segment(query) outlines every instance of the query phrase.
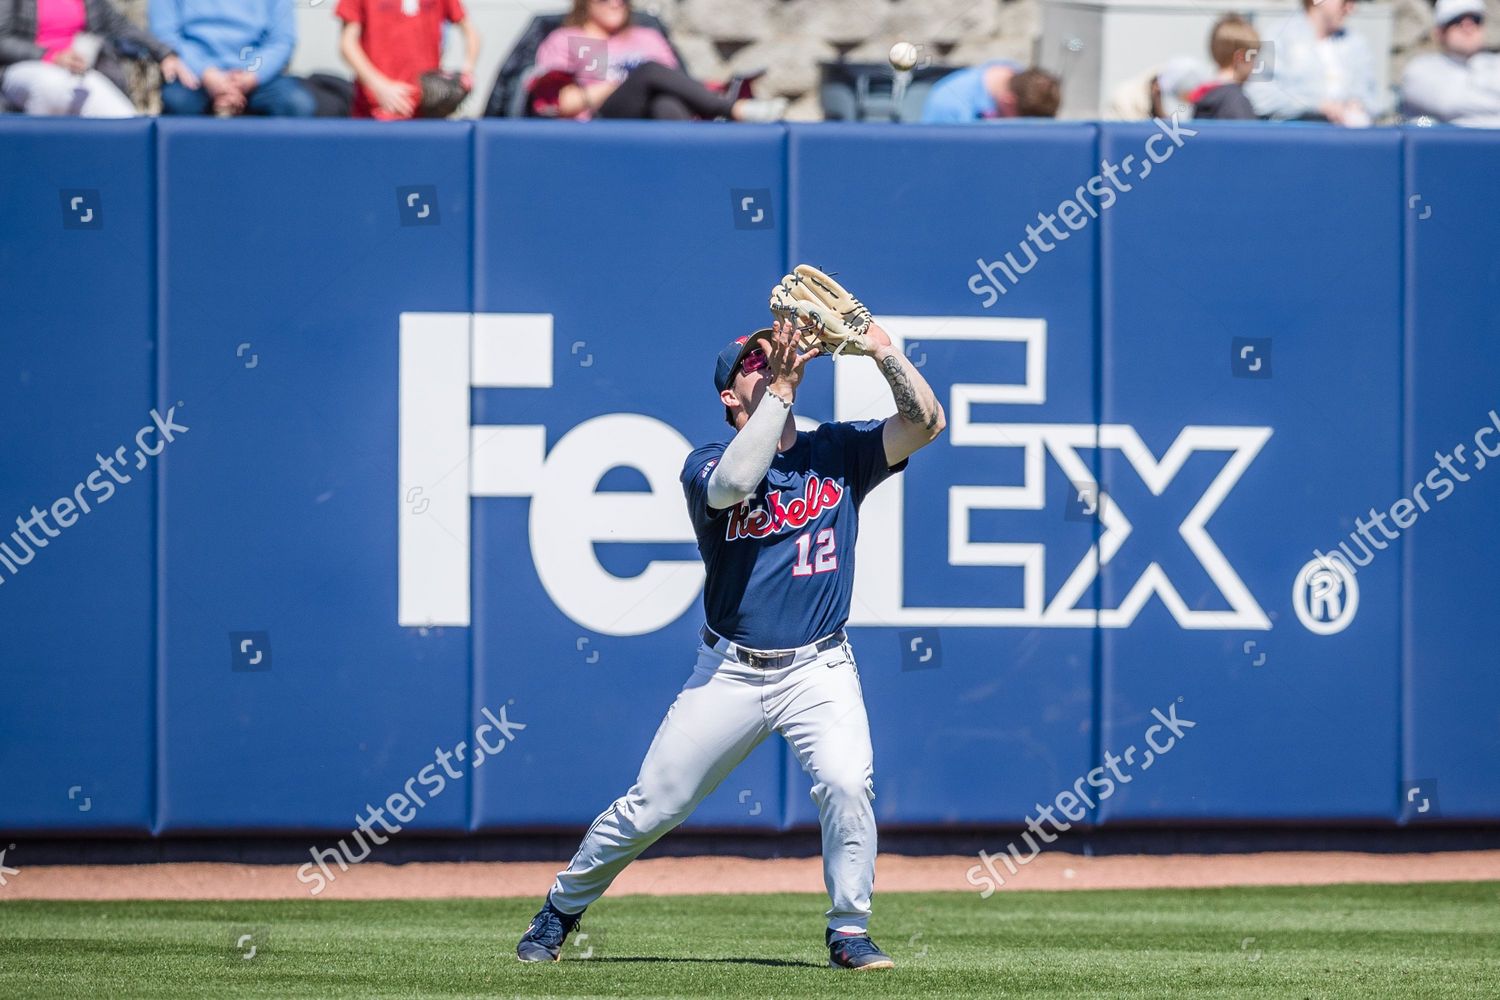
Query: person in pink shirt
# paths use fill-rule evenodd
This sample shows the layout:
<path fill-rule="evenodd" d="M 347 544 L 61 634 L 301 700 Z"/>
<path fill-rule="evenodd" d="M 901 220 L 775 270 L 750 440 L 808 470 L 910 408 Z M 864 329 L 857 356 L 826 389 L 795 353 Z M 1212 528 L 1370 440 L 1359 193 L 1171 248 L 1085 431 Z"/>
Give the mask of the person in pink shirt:
<path fill-rule="evenodd" d="M 0 0 L 0 92 L 5 102 L 31 114 L 127 117 L 137 113 L 124 91 L 125 78 L 115 51 L 121 44 L 150 54 L 159 64 L 165 80 L 181 80 L 196 86 L 196 77 L 169 46 L 131 22 L 108 0 Z"/>
<path fill-rule="evenodd" d="M 772 121 L 781 119 L 786 107 L 785 99 L 737 99 L 712 91 L 685 73 L 665 37 L 657 29 L 631 24 L 630 0 L 576 0 L 563 25 L 549 34 L 539 46 L 528 87 L 533 108 L 544 116 L 586 120 L 591 118 L 684 120 L 726 118 L 738 121 Z"/>

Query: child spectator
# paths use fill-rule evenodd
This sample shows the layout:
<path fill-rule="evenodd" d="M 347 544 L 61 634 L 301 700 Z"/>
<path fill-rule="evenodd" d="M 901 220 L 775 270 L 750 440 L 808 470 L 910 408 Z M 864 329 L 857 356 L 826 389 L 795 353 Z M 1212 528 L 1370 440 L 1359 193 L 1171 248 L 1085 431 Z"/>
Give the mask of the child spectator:
<path fill-rule="evenodd" d="M 459 77 L 464 93 L 472 89 L 472 75 L 481 41 L 460 0 L 340 0 L 335 15 L 344 22 L 340 43 L 341 54 L 354 70 L 358 81 L 352 111 L 353 116 L 390 120 L 412 119 L 421 112 L 422 75 L 440 70 L 444 23 L 454 24 L 463 32 L 466 59 Z"/>
<path fill-rule="evenodd" d="M 1427 117 L 1436 121 L 1466 126 L 1500 127 L 1500 55 L 1483 51 L 1485 9 L 1483 0 L 1438 0 L 1434 12 L 1435 25 L 1433 35 L 1441 51 L 1422 55 L 1412 60 L 1405 69 L 1401 85 L 1403 114 L 1409 118 Z"/>
<path fill-rule="evenodd" d="M 1254 70 L 1261 45 L 1258 33 L 1244 18 L 1232 13 L 1224 16 L 1213 27 L 1210 40 L 1210 53 L 1218 68 L 1216 78 L 1197 89 L 1192 95 L 1195 119 L 1249 120 L 1257 118 L 1254 108 L 1244 92 L 1243 86 Z"/>
<path fill-rule="evenodd" d="M 149 53 L 158 62 L 164 79 L 197 86 L 197 78 L 168 45 L 132 23 L 108 0 L 0 0 L 0 90 L 5 102 L 30 114 L 123 117 L 136 115 L 136 109 L 125 94 L 125 76 L 115 50 L 121 41 Z"/>

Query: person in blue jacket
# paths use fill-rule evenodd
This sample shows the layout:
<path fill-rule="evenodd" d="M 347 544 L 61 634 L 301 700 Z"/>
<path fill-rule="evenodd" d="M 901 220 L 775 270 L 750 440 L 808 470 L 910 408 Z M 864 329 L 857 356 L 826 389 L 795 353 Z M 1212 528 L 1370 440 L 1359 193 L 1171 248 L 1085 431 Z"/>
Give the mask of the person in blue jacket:
<path fill-rule="evenodd" d="M 310 116 L 316 111 L 313 97 L 300 81 L 284 74 L 296 41 L 294 0 L 151 0 L 150 21 L 153 33 L 182 57 L 196 77 L 196 81 L 179 79 L 165 84 L 161 93 L 164 114 Z"/>

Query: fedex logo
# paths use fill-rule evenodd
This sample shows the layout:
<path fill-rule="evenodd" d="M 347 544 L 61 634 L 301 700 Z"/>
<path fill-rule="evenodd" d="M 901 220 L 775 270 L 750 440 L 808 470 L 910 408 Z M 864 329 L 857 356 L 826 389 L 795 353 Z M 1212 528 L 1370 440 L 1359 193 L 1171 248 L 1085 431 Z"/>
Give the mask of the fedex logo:
<path fill-rule="evenodd" d="M 950 341 L 1023 343 L 1026 352 L 1025 375 L 1019 383 L 954 382 L 944 402 L 949 416 L 949 447 L 1016 449 L 1022 458 L 1020 483 L 1002 486 L 953 483 L 947 487 L 947 562 L 953 566 L 1005 566 L 1021 571 L 1021 598 L 1012 606 L 912 606 L 904 598 L 904 476 L 874 490 L 862 506 L 852 625 L 975 627 L 1128 627 L 1151 598 L 1158 598 L 1181 627 L 1195 629 L 1270 629 L 1266 614 L 1208 531 L 1207 524 L 1273 433 L 1270 427 L 1186 425 L 1159 458 L 1131 426 L 1115 424 L 993 423 L 976 419 L 974 408 L 986 404 L 1040 404 L 1046 401 L 1047 327 L 1040 318 L 882 317 L 882 324 L 897 343 Z M 693 542 L 676 476 L 692 446 L 678 431 L 659 419 L 635 413 L 604 413 L 568 429 L 548 450 L 544 425 L 470 425 L 469 387 L 546 389 L 552 387 L 553 335 L 551 314 L 404 313 L 400 323 L 399 622 L 406 626 L 470 624 L 470 510 L 474 497 L 530 497 L 528 543 L 539 581 L 558 608 L 582 627 L 601 634 L 632 635 L 653 632 L 681 618 L 699 599 L 704 571 L 699 560 L 653 560 L 634 578 L 617 577 L 599 565 L 595 542 Z M 969 521 L 976 510 L 1042 511 L 1046 506 L 1046 474 L 1051 461 L 1081 491 L 1100 492 L 1084 451 L 1116 449 L 1154 497 L 1164 494 L 1191 457 L 1204 451 L 1228 456 L 1176 531 L 1221 594 L 1228 610 L 1190 607 L 1158 561 L 1148 562 L 1112 608 L 1087 606 L 1100 570 L 1114 560 L 1135 531 L 1130 515 L 1112 497 L 1097 506 L 1100 534 L 1051 595 L 1046 593 L 1047 545 L 1022 538 L 1002 542 L 973 540 Z M 731 517 L 727 537 L 759 537 L 806 522 L 844 499 L 838 483 L 812 480 L 799 497 L 768 496 L 763 510 L 742 505 Z M 834 366 L 834 417 L 839 420 L 882 418 L 894 411 L 888 388 L 872 364 L 839 363 Z M 650 489 L 631 493 L 597 492 L 603 474 L 623 464 L 642 473 Z"/>
<path fill-rule="evenodd" d="M 825 511 L 836 508 L 844 498 L 845 489 L 835 480 L 812 476 L 807 481 L 803 495 L 782 504 L 783 491 L 771 491 L 766 495 L 766 508 L 752 511 L 748 500 L 741 502 L 731 514 L 726 529 L 726 540 L 732 541 L 743 538 L 759 538 L 788 529 L 799 529 Z"/>

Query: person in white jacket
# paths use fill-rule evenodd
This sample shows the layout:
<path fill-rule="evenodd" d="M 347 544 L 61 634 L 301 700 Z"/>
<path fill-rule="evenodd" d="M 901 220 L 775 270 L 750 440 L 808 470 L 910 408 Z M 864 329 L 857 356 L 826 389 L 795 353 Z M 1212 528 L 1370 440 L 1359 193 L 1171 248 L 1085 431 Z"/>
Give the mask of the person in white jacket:
<path fill-rule="evenodd" d="M 1379 92 L 1373 57 L 1365 40 L 1342 26 L 1354 5 L 1353 0 L 1302 0 L 1303 13 L 1290 19 L 1271 34 L 1262 34 L 1264 52 L 1259 54 L 1258 69 L 1244 89 L 1259 116 L 1282 120 L 1314 120 L 1352 127 L 1367 126 L 1386 109 L 1386 102 Z"/>
<path fill-rule="evenodd" d="M 1401 89 L 1401 111 L 1409 119 L 1427 119 L 1464 126 L 1500 127 L 1500 55 L 1483 51 L 1485 9 L 1483 0 L 1438 0 L 1434 12 L 1434 38 L 1442 51 L 1418 56 L 1409 63 L 1403 75 Z"/>

